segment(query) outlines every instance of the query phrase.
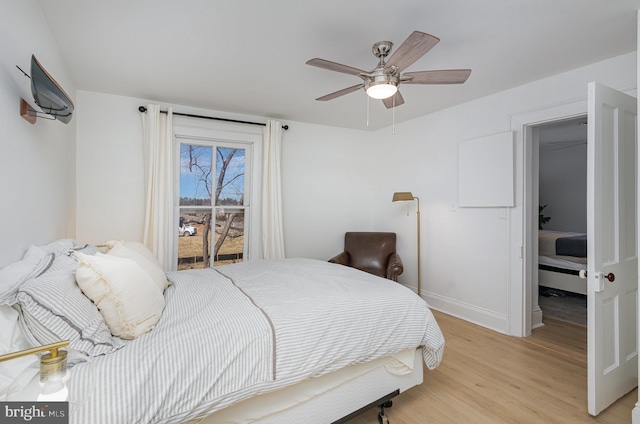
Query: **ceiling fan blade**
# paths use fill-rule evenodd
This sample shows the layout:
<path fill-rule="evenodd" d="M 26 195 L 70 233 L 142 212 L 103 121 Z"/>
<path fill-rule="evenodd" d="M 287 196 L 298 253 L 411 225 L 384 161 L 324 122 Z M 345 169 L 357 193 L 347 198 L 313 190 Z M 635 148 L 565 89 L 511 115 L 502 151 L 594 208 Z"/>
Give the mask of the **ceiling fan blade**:
<path fill-rule="evenodd" d="M 389 109 L 399 106 L 405 103 L 403 97 L 399 91 L 397 91 L 395 95 L 385 99 L 382 99 L 382 101 L 388 110 Z"/>
<path fill-rule="evenodd" d="M 418 31 L 414 31 L 395 51 L 391 56 L 387 62 L 386 66 L 396 66 L 400 72 L 401 71 L 409 66 L 419 59 L 438 43 L 440 39 L 432 35 Z"/>
<path fill-rule="evenodd" d="M 451 70 L 440 70 L 428 71 L 408 72 L 403 74 L 402 77 L 413 77 L 408 80 L 401 80 L 403 84 L 460 84 L 465 82 L 468 78 L 471 72 L 471 69 L 455 69 Z"/>
<path fill-rule="evenodd" d="M 363 70 L 345 65 L 330 61 L 318 58 L 314 58 L 306 62 L 306 64 L 329 70 L 343 73 L 351 75 L 357 75 L 361 73 L 369 73 Z"/>
<path fill-rule="evenodd" d="M 359 85 L 352 86 L 318 98 L 315 100 L 320 101 L 326 101 L 331 100 L 336 98 L 350 93 L 356 91 L 364 86 L 363 84 L 357 84 Z"/>

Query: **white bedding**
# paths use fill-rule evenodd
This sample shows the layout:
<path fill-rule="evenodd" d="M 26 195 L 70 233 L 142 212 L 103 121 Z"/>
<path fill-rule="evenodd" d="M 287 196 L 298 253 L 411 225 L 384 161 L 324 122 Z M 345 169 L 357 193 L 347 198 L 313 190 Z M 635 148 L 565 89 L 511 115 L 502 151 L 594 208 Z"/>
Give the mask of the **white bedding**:
<path fill-rule="evenodd" d="M 167 275 L 174 284 L 165 291 L 166 309 L 154 330 L 130 342 L 114 353 L 93 358 L 70 369 L 70 386 L 71 423 L 169 423 L 197 419 L 238 401 L 334 371 L 351 364 L 363 363 L 421 345 L 427 368 L 434 369 L 442 358 L 444 340 L 436 322 L 424 301 L 402 285 L 345 266 L 307 259 L 286 259 L 277 261 L 256 261 L 210 269 L 174 272 Z"/>
<path fill-rule="evenodd" d="M 563 256 L 556 255 L 552 256 L 538 256 L 538 264 L 559 268 L 576 271 L 586 269 L 587 259 L 585 258 L 569 257 Z"/>
<path fill-rule="evenodd" d="M 198 423 L 205 424 L 264 424 L 287 423 L 326 424 L 345 417 L 364 406 L 387 395 L 393 390 L 403 391 L 423 382 L 423 360 L 420 349 L 409 349 L 403 352 L 364 363 L 352 365 L 331 373 L 312 379 L 308 379 L 294 385 L 244 400 L 214 413 Z"/>

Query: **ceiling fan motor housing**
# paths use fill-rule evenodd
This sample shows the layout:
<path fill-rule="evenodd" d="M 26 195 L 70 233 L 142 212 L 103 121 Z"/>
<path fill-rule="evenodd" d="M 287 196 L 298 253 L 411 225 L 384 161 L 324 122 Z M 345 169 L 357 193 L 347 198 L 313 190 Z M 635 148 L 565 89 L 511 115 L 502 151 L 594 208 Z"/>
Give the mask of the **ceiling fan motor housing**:
<path fill-rule="evenodd" d="M 383 58 L 387 56 L 390 52 L 392 48 L 393 44 L 392 42 L 388 41 L 382 41 L 375 43 L 372 47 L 372 51 L 375 56 L 379 58 Z"/>
<path fill-rule="evenodd" d="M 390 84 L 398 87 L 399 81 L 399 77 L 397 73 L 393 74 L 388 74 L 384 72 L 384 69 L 377 69 L 372 72 L 371 76 L 364 80 L 365 90 L 372 86 L 383 84 Z"/>

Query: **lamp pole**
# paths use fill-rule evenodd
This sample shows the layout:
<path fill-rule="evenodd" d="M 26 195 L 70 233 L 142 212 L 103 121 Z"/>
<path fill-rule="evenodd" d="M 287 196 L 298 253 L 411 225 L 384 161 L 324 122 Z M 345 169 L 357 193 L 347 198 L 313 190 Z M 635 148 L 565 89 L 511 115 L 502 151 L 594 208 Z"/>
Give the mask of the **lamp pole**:
<path fill-rule="evenodd" d="M 415 196 L 410 192 L 395 192 L 393 195 L 392 202 L 403 201 L 410 201 L 417 200 L 417 266 L 418 275 L 417 284 L 417 293 L 421 298 L 421 268 L 420 261 L 421 263 L 420 240 L 420 205 L 419 198 Z M 408 209 L 407 214 L 408 216 Z"/>

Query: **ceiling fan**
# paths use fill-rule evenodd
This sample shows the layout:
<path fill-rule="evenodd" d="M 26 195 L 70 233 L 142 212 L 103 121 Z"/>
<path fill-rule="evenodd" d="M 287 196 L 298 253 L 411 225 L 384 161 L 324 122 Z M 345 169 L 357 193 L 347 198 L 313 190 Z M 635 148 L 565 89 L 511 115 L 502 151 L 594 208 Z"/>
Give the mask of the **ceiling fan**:
<path fill-rule="evenodd" d="M 378 64 L 371 72 L 319 58 L 310 59 L 306 64 L 329 70 L 359 76 L 364 82 L 315 99 L 321 101 L 328 101 L 363 88 L 371 98 L 380 99 L 388 109 L 404 104 L 404 100 L 398 89 L 399 84 L 460 84 L 465 82 L 471 73 L 470 69 L 435 70 L 400 73 L 419 59 L 438 43 L 440 39 L 432 35 L 415 30 L 395 51 L 386 62 L 385 60 L 391 52 L 393 43 L 389 41 L 381 41 L 374 44 L 372 48 L 373 54 L 380 59 Z"/>

